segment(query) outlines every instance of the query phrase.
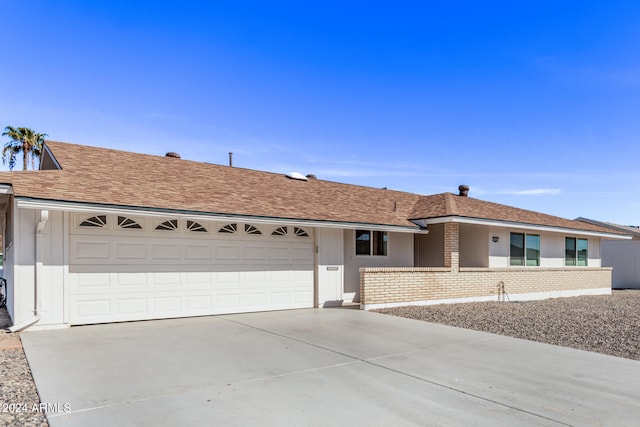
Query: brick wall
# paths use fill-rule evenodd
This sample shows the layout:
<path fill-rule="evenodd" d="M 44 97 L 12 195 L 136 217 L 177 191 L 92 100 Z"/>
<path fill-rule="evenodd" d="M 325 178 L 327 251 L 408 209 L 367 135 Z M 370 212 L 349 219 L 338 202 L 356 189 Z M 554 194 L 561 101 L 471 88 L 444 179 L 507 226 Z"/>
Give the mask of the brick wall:
<path fill-rule="evenodd" d="M 457 223 L 449 222 L 444 224 L 444 259 L 445 267 L 450 267 L 452 271 L 457 271 L 459 268 L 459 224 Z"/>
<path fill-rule="evenodd" d="M 498 269 L 478 268 L 460 268 L 458 272 L 451 268 L 360 268 L 360 305 L 382 304 L 450 299 L 487 297 L 494 296 L 498 298 L 500 292 L 499 287 L 501 281 L 508 296 L 519 294 L 556 292 L 561 291 L 575 291 L 607 288 L 611 287 L 611 268 L 509 268 Z"/>

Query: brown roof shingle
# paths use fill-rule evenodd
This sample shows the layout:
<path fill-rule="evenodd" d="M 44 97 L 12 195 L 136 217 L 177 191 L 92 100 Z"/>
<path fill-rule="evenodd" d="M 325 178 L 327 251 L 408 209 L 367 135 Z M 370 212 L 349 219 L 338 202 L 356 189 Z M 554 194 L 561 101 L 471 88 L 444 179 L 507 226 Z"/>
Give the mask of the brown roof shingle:
<path fill-rule="evenodd" d="M 171 209 L 194 212 L 354 223 L 416 227 L 410 220 L 457 216 L 604 232 L 612 232 L 602 227 L 448 193 L 427 196 L 391 190 L 344 184 L 317 179 L 302 181 L 289 179 L 285 175 L 165 157 L 50 141 L 45 142 L 63 170 L 0 172 L 0 182 L 12 184 L 16 196 L 53 200 L 123 206 Z"/>
<path fill-rule="evenodd" d="M 210 164 L 173 158 L 133 153 L 94 147 L 48 141 L 47 145 L 63 170 L 0 173 L 0 181 L 13 184 L 15 195 L 44 199 L 190 211 L 208 213 L 233 214 L 254 216 L 377 224 L 399 226 L 416 226 L 407 219 L 419 195 L 403 192 L 350 185 L 315 179 L 304 181 L 294 180 L 280 174 Z"/>
<path fill-rule="evenodd" d="M 416 204 L 412 213 L 410 219 L 427 219 L 447 217 L 461 217 L 520 223 L 532 225 L 538 225 L 599 232 L 611 232 L 611 230 L 595 225 L 567 219 L 533 211 L 518 208 L 468 197 L 463 197 L 450 193 L 442 193 L 437 195 L 421 197 Z"/>

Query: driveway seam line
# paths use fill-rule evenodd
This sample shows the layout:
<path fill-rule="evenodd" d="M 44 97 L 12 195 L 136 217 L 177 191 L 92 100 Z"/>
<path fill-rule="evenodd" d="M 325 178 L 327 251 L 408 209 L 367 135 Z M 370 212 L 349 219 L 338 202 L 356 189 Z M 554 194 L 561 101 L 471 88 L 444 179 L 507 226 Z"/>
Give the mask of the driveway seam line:
<path fill-rule="evenodd" d="M 47 417 L 67 416 L 73 414 L 108 408 L 165 398 L 169 398 L 174 396 L 178 396 L 186 392 L 195 392 L 207 390 L 213 390 L 217 388 L 223 388 L 235 385 L 248 384 L 253 382 L 257 382 L 275 378 L 281 378 L 289 376 L 293 376 L 311 372 L 320 371 L 337 367 L 345 366 L 357 363 L 357 360 L 352 360 L 348 362 L 330 365 L 317 368 L 313 368 L 274 375 L 255 378 L 225 384 L 209 385 L 198 387 L 194 387 L 183 390 L 160 394 L 153 395 L 134 399 L 130 399 L 112 403 L 107 405 L 96 406 L 77 410 L 73 410 L 68 412 L 47 414 Z"/>
<path fill-rule="evenodd" d="M 468 392 L 411 374 L 378 364 L 372 361 L 394 356 L 392 355 L 384 356 L 368 359 L 364 359 L 335 350 L 324 347 L 318 344 L 305 341 L 301 339 L 292 337 L 235 320 L 221 316 L 222 320 L 234 323 L 276 336 L 311 346 L 356 360 L 367 364 L 412 378 L 419 381 L 424 382 L 478 399 L 483 401 L 488 402 L 519 412 L 524 413 L 565 426 L 572 426 L 572 425 L 549 417 L 519 408 Z"/>

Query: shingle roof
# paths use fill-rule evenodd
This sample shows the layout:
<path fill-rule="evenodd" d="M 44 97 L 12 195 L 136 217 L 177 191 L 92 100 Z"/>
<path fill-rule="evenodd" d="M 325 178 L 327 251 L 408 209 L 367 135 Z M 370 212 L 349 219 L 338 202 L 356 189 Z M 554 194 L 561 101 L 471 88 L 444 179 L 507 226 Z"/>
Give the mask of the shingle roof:
<path fill-rule="evenodd" d="M 431 196 L 424 196 L 419 199 L 415 206 L 410 219 L 428 219 L 448 217 L 461 217 L 520 223 L 573 229 L 600 232 L 612 232 L 612 230 L 592 224 L 562 218 L 542 213 L 518 208 L 468 197 L 463 197 L 450 193 L 444 193 Z"/>
<path fill-rule="evenodd" d="M 630 235 L 635 239 L 640 239 L 640 228 L 637 226 L 629 226 L 623 225 L 602 221 L 601 221 L 580 217 L 575 220 L 578 221 L 598 225 L 603 227 Z"/>
<path fill-rule="evenodd" d="M 0 182 L 12 184 L 15 196 L 52 200 L 134 207 L 180 210 L 194 212 L 323 221 L 416 227 L 410 220 L 456 216 L 603 232 L 612 232 L 602 227 L 448 193 L 427 196 L 391 190 L 344 184 L 317 179 L 302 181 L 290 179 L 281 174 L 210 164 L 162 156 L 157 156 L 50 141 L 46 141 L 47 146 L 63 170 L 0 172 Z"/>
<path fill-rule="evenodd" d="M 173 209 L 199 212 L 314 220 L 364 223 L 399 226 L 416 226 L 407 219 L 419 195 L 403 192 L 350 185 L 315 179 L 304 181 L 294 180 L 279 174 L 211 164 L 161 156 L 146 155 L 94 147 L 48 141 L 47 145 L 63 170 L 0 173 L 0 181 L 13 184 L 15 195 L 45 199 L 96 203 L 112 205 Z"/>

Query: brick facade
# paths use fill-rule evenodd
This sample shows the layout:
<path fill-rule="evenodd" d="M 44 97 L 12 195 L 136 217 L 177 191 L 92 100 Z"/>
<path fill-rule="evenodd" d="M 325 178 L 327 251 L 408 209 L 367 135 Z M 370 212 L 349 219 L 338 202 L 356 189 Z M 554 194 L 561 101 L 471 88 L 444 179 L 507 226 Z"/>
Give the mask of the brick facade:
<path fill-rule="evenodd" d="M 499 269 L 479 268 L 459 268 L 458 272 L 452 268 L 360 268 L 360 303 L 365 308 L 370 305 L 438 300 L 462 299 L 466 298 L 501 297 L 501 288 L 509 296 L 534 293 L 549 293 L 567 291 L 587 291 L 593 289 L 611 288 L 612 268 L 503 268 Z"/>
<path fill-rule="evenodd" d="M 444 263 L 445 267 L 450 267 L 452 271 L 458 271 L 459 267 L 459 224 L 454 222 L 444 223 Z"/>

